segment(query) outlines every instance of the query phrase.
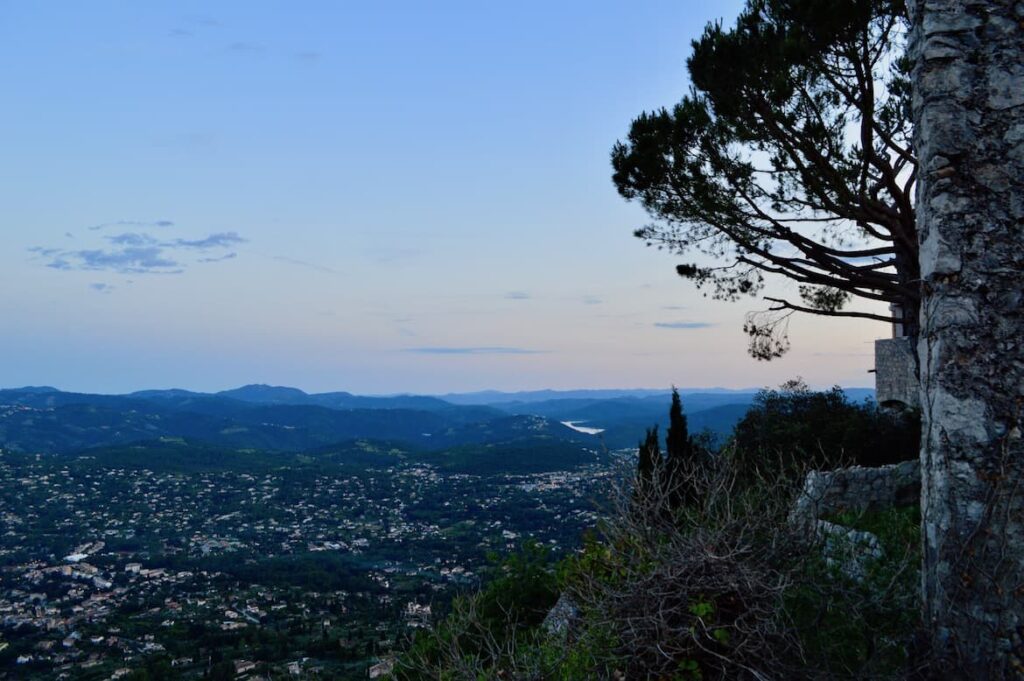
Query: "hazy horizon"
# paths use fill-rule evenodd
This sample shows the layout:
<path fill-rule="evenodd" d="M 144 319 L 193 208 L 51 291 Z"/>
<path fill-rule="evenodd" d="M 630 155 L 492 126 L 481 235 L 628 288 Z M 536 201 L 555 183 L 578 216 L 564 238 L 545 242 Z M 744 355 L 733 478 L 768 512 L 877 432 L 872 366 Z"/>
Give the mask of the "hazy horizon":
<path fill-rule="evenodd" d="M 271 388 L 296 389 L 311 395 L 324 393 L 341 392 L 367 397 L 422 396 L 437 397 L 488 394 L 513 395 L 551 392 L 556 393 L 669 393 L 674 386 L 681 394 L 706 392 L 741 393 L 751 393 L 766 388 L 777 388 L 777 385 L 735 387 L 709 386 L 693 386 L 671 385 L 664 387 L 641 386 L 635 387 L 548 388 L 544 387 L 518 390 L 505 390 L 494 388 L 464 391 L 446 391 L 425 393 L 408 391 L 399 391 L 383 393 L 364 393 L 343 388 L 336 388 L 324 390 L 307 390 L 300 386 L 253 383 L 229 386 L 207 390 L 203 390 L 179 386 L 152 386 L 137 388 L 122 392 L 104 392 L 87 389 L 74 389 L 53 385 L 37 383 L 21 385 L 0 386 L 0 391 L 7 390 L 54 389 L 61 392 L 103 395 L 128 395 L 139 392 L 180 390 L 202 394 L 215 394 L 254 386 Z M 820 385 L 809 384 L 810 388 L 816 390 L 826 390 L 838 384 Z M 839 386 L 845 389 L 874 390 L 873 386 Z"/>

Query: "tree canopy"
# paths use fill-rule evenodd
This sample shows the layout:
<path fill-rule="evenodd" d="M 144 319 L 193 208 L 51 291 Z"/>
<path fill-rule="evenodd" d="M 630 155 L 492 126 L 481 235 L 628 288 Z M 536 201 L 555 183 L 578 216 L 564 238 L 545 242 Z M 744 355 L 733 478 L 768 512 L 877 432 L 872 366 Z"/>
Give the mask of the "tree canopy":
<path fill-rule="evenodd" d="M 778 390 L 761 390 L 751 408 L 735 427 L 729 449 L 733 465 L 745 473 L 753 471 L 783 473 L 800 481 L 808 469 L 826 470 L 851 465 L 877 467 L 917 458 L 920 439 L 920 417 L 915 412 L 892 413 L 878 407 L 874 402 L 853 403 L 838 386 L 826 391 L 812 391 L 800 379 L 784 383 Z"/>
<path fill-rule="evenodd" d="M 693 87 L 674 108 L 644 113 L 633 121 L 627 139 L 616 144 L 612 152 L 615 185 L 624 198 L 639 201 L 656 221 L 634 232 L 647 243 L 683 256 L 703 255 L 702 261 L 678 265 L 677 271 L 717 299 L 732 300 L 760 294 L 769 275 L 797 281 L 799 299 L 768 297 L 769 309 L 748 314 L 745 326 L 752 355 L 763 360 L 779 356 L 788 349 L 787 320 L 795 312 L 901 322 L 915 336 L 920 287 L 913 196 L 918 166 L 912 150 L 907 60 L 905 56 L 906 10 L 901 0 L 750 0 L 731 30 L 712 23 L 694 44 L 687 63 Z M 847 308 L 856 299 L 897 303 L 903 311 L 901 319 L 869 309 Z"/>

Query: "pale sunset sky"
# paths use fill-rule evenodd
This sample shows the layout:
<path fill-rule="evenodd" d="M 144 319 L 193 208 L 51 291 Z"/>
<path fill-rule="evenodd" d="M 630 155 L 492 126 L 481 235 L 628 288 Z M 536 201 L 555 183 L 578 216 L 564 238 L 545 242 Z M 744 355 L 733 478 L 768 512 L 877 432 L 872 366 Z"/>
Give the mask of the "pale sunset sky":
<path fill-rule="evenodd" d="M 889 332 L 874 321 L 793 318 L 791 354 L 768 364 L 747 357 L 743 314 L 766 306 L 754 298 L 731 304 L 709 301 L 673 272 L 679 257 L 646 248 L 630 233 L 648 217 L 618 196 L 611 182 L 610 149 L 641 111 L 674 104 L 689 88 L 685 65 L 691 42 L 711 20 L 733 20 L 741 2 L 652 1 L 624 2 L 356 2 L 323 0 L 188 2 L 11 2 L 0 2 L 1 124 L 5 140 L 0 180 L 3 226 L 0 232 L 0 387 L 47 384 L 71 391 L 121 392 L 145 388 L 223 389 L 254 382 L 366 393 L 616 387 L 760 387 L 800 375 L 813 386 L 872 386 L 872 340 Z"/>

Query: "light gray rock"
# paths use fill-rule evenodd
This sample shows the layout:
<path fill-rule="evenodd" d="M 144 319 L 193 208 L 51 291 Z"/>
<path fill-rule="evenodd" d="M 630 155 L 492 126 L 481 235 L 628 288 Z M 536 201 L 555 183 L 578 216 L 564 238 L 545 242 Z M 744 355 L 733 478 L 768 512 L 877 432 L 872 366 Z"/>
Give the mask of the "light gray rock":
<path fill-rule="evenodd" d="M 557 636 L 567 636 L 579 619 L 579 609 L 568 595 L 562 593 L 557 601 L 546 616 L 542 624 L 543 629 L 549 634 Z"/>
<path fill-rule="evenodd" d="M 1019 437 L 1024 377 L 1022 281 L 1024 266 L 1024 159 L 1021 130 L 1024 113 L 1024 2 L 1007 0 L 911 0 L 911 54 L 915 64 L 912 80 L 916 154 L 921 168 L 916 206 L 923 296 L 919 342 L 922 422 L 923 599 L 932 648 L 946 679 L 1024 678 L 1024 590 L 1024 448 Z"/>

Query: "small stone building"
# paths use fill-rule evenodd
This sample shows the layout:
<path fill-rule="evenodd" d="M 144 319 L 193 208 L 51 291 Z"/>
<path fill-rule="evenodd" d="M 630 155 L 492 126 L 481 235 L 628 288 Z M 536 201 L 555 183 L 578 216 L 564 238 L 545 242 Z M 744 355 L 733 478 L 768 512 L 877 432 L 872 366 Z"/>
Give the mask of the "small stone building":
<path fill-rule="evenodd" d="M 893 338 L 875 340 L 875 365 L 876 399 L 880 406 L 894 408 L 919 408 L 920 404 L 916 362 L 912 339 L 904 334 L 903 324 L 893 324 Z M 902 312 L 897 305 L 892 305 L 893 316 L 899 318 Z"/>

